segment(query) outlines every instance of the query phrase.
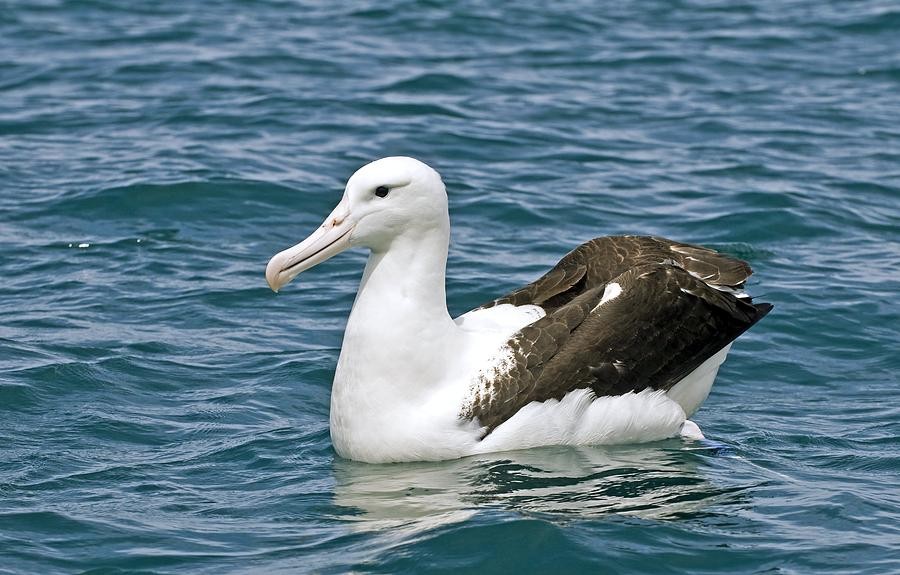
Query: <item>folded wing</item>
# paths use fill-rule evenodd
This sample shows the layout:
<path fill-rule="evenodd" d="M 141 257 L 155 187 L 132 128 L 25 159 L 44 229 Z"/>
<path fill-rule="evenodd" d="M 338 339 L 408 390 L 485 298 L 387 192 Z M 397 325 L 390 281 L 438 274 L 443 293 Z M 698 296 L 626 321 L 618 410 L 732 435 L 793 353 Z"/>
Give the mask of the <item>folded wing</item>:
<path fill-rule="evenodd" d="M 548 315 L 513 334 L 503 351 L 509 357 L 500 366 L 480 375 L 460 416 L 478 420 L 488 434 L 530 402 L 562 398 L 566 393 L 588 387 L 598 396 L 618 395 L 648 388 L 666 391 L 767 314 L 772 305 L 751 303 L 749 296 L 736 297 L 731 291 L 740 289 L 751 271 L 747 264 L 714 251 L 658 238 L 638 237 L 614 237 L 594 239 L 573 251 L 541 279 L 483 307 L 504 303 L 541 305 Z"/>

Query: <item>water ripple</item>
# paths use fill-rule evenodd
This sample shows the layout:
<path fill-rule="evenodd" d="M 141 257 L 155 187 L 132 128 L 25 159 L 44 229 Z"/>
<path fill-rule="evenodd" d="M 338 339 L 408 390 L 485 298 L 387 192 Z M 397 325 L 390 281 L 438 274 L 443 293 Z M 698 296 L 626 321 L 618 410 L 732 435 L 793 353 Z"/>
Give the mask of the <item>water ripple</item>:
<path fill-rule="evenodd" d="M 446 5 L 410 0 L 332 4 L 267 0 L 207 2 L 14 1 L 0 10 L 0 244 L 0 496 L 0 529 L 7 569 L 17 572 L 281 572 L 564 571 L 617 572 L 690 571 L 878 573 L 898 571 L 897 406 L 900 242 L 897 24 L 900 13 L 890 2 L 675 2 L 499 6 L 477 1 Z M 350 252 L 299 278 L 291 293 L 271 295 L 262 276 L 267 257 L 315 229 L 340 196 L 346 176 L 368 160 L 393 153 L 418 156 L 441 170 L 449 191 L 454 228 L 448 272 L 449 307 L 459 314 L 540 275 L 578 242 L 609 233 L 649 233 L 702 243 L 749 260 L 756 273 L 749 288 L 777 308 L 736 345 L 698 419 L 710 441 L 603 449 L 543 449 L 431 464 L 368 467 L 336 458 L 328 434 L 329 386 L 365 254 Z"/>

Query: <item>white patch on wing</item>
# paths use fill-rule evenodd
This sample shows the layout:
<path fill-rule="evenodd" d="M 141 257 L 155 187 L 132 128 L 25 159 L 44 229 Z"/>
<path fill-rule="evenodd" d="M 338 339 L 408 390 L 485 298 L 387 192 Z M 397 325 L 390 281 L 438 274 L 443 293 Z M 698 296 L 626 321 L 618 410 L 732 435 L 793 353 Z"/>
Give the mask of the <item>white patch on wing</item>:
<path fill-rule="evenodd" d="M 455 319 L 455 323 L 470 335 L 468 351 L 463 354 L 465 358 L 463 372 L 468 380 L 468 385 L 461 399 L 459 413 L 464 419 L 468 417 L 466 413 L 474 403 L 491 398 L 494 391 L 493 382 L 498 378 L 506 375 L 514 368 L 516 359 L 513 350 L 506 344 L 516 332 L 542 318 L 547 314 L 541 307 L 534 305 L 517 306 L 510 304 L 501 304 L 490 308 L 473 310 Z"/>
<path fill-rule="evenodd" d="M 493 397 L 494 393 L 493 382 L 499 378 L 505 376 L 514 368 L 516 360 L 513 350 L 507 345 L 503 345 L 495 354 L 491 356 L 479 370 L 470 383 L 462 402 L 463 413 L 472 405 Z"/>
<path fill-rule="evenodd" d="M 706 275 L 702 275 L 697 272 L 691 271 L 688 270 L 688 273 L 692 276 L 704 282 L 705 283 L 716 274 L 715 273 L 711 273 Z"/>
<path fill-rule="evenodd" d="M 706 283 L 706 279 L 696 274 L 692 273 L 690 274 L 701 280 L 709 287 L 722 292 L 730 294 L 738 298 L 750 298 L 750 295 L 745 292 L 746 291 L 736 289 L 728 286 Z M 694 292 L 684 288 L 680 288 L 682 292 L 692 295 L 698 295 Z"/>
<path fill-rule="evenodd" d="M 735 297 L 740 298 L 744 298 L 749 299 L 750 295 L 743 290 L 721 285 L 707 284 L 711 287 L 719 291 L 731 294 Z"/>
<path fill-rule="evenodd" d="M 591 311 L 591 313 L 596 312 L 598 308 L 621 295 L 622 291 L 621 285 L 615 282 L 611 282 L 605 286 L 603 295 L 600 301 Z"/>

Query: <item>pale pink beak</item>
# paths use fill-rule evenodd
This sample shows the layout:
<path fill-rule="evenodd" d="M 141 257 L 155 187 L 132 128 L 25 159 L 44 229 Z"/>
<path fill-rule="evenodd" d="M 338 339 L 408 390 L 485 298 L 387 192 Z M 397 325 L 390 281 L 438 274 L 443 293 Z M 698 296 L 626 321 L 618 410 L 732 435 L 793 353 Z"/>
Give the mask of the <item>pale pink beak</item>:
<path fill-rule="evenodd" d="M 338 205 L 319 228 L 299 244 L 280 252 L 271 258 L 266 269 L 266 279 L 271 289 L 276 292 L 300 273 L 326 260 L 350 247 L 350 237 L 356 223 L 349 216 L 349 209 L 345 198 Z"/>

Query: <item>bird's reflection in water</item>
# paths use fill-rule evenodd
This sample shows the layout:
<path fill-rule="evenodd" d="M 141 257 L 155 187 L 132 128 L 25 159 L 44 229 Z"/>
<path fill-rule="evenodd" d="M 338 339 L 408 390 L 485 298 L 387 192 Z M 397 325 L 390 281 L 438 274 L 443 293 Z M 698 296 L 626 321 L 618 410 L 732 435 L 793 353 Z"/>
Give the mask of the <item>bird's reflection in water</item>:
<path fill-rule="evenodd" d="M 713 485 L 698 468 L 703 457 L 716 457 L 722 446 L 697 444 L 690 447 L 678 440 L 649 445 L 606 447 L 551 447 L 481 455 L 448 462 L 372 465 L 343 460 L 335 460 L 335 504 L 348 510 L 346 517 L 360 530 L 397 529 L 419 531 L 466 520 L 487 508 L 559 518 L 584 518 L 615 514 L 631 515 L 649 519 L 673 519 L 696 516 L 711 505 L 742 500 L 742 487 Z"/>

